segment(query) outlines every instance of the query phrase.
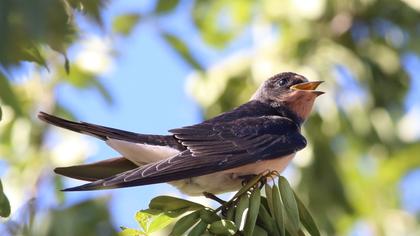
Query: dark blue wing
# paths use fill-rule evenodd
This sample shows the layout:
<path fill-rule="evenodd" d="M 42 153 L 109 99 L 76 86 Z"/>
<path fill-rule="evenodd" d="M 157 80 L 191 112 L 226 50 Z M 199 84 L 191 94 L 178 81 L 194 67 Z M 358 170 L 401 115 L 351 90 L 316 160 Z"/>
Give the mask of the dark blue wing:
<path fill-rule="evenodd" d="M 300 133 L 300 127 L 290 119 L 284 117 L 274 116 L 264 116 L 260 117 L 250 117 L 238 119 L 233 121 L 212 123 L 207 122 L 196 125 L 170 130 L 178 141 L 188 149 L 169 159 L 139 167 L 108 178 L 66 190 L 72 191 L 117 188 L 135 186 L 165 182 L 203 175 L 225 170 L 256 162 L 260 160 L 265 160 L 288 155 L 300 150 L 306 146 L 306 140 Z"/>

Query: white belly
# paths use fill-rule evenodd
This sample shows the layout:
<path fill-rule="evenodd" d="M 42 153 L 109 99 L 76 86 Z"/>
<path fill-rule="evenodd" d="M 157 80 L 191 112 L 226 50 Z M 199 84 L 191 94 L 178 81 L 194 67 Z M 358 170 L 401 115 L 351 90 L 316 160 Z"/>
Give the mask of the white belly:
<path fill-rule="evenodd" d="M 170 182 L 170 184 L 176 187 L 183 193 L 189 195 L 200 195 L 204 192 L 209 192 L 215 194 L 234 191 L 241 188 L 243 179 L 241 176 L 256 175 L 268 170 L 282 172 L 287 166 L 294 156 L 296 154 L 290 154 L 292 155 L 265 161 L 260 161 L 239 167 L 211 174 Z M 125 157 L 132 162 L 140 166 L 149 163 L 158 161 L 169 158 L 178 154 L 178 150 L 169 147 L 149 145 L 137 143 L 133 143 L 125 141 L 113 139 L 108 139 L 106 143 Z"/>
<path fill-rule="evenodd" d="M 215 194 L 234 191 L 238 189 L 242 186 L 242 179 L 238 178 L 238 176 L 231 174 L 221 172 L 195 177 L 170 182 L 168 183 L 174 186 L 185 195 L 195 196 L 202 195 L 203 192 L 209 192 Z"/>
<path fill-rule="evenodd" d="M 241 176 L 242 175 L 246 175 L 259 174 L 265 171 L 278 171 L 279 173 L 283 171 L 284 170 L 295 155 L 295 153 L 292 154 L 287 156 L 281 157 L 275 159 L 259 161 L 255 163 L 253 163 L 235 168 L 233 169 L 225 170 L 224 172 L 237 174 L 237 175 Z"/>
<path fill-rule="evenodd" d="M 215 194 L 239 190 L 242 186 L 242 182 L 244 179 L 240 176 L 252 175 L 256 175 L 266 171 L 278 171 L 280 174 L 286 167 L 296 154 L 292 154 L 288 156 L 270 160 L 262 161 L 223 171 L 211 174 L 175 181 L 169 183 L 179 189 L 182 193 L 193 196 L 201 195 L 204 192 L 209 192 Z"/>

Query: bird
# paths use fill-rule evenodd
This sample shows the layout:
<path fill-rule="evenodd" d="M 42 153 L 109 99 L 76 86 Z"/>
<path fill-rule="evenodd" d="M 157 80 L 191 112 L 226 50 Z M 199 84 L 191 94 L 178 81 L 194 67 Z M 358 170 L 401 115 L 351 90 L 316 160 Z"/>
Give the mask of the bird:
<path fill-rule="evenodd" d="M 140 186 L 167 182 L 177 188 L 185 195 L 196 196 L 206 192 L 216 194 L 234 191 L 240 189 L 244 180 L 248 177 L 258 175 L 265 171 L 276 171 L 280 174 L 295 156 L 296 152 L 302 149 L 307 145 L 307 141 L 301 132 L 302 123 L 309 117 L 316 98 L 324 92 L 315 89 L 324 81 L 310 81 L 304 76 L 291 72 L 283 72 L 266 79 L 247 102 L 231 110 L 197 124 L 169 130 L 170 134 L 162 135 L 142 134 L 84 122 L 75 122 L 42 112 L 38 114 L 38 119 L 53 125 L 83 134 L 91 135 L 104 141 L 110 147 L 118 152 L 122 156 L 92 163 L 65 167 L 58 167 L 53 170 L 57 174 L 76 179 L 88 181 L 88 183 L 64 189 L 62 191 L 82 191 Z"/>

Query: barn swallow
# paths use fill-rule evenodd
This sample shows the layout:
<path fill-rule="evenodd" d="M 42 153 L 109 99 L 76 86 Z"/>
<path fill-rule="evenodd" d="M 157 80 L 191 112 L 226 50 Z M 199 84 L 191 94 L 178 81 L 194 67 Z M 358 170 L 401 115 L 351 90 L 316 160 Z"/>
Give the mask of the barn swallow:
<path fill-rule="evenodd" d="M 61 175 L 91 182 L 80 186 L 64 189 L 64 191 L 78 191 L 119 188 L 169 182 L 186 195 L 199 195 L 204 192 L 219 193 L 237 190 L 241 187 L 245 176 L 256 175 L 268 170 L 282 172 L 294 156 L 296 152 L 304 148 L 307 143 L 305 138 L 301 133 L 301 125 L 309 115 L 315 100 L 323 92 L 315 90 L 322 81 L 309 82 L 305 77 L 291 72 L 276 74 L 264 82 L 255 93 L 248 102 L 232 110 L 198 124 L 170 130 L 171 135 L 153 135 L 136 133 L 97 125 L 84 122 L 73 122 L 41 112 L 37 117 L 46 122 L 67 129 L 99 138 L 123 156 L 90 164 L 55 168 L 55 172 Z"/>

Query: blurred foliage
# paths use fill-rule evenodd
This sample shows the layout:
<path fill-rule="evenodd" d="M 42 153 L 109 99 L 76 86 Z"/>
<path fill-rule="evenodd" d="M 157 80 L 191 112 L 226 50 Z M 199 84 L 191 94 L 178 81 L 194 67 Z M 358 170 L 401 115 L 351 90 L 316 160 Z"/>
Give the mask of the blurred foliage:
<path fill-rule="evenodd" d="M 203 69 L 199 62 L 198 62 L 192 54 L 186 43 L 184 42 L 178 37 L 173 34 L 169 33 L 163 33 L 162 35 L 165 40 L 187 63 L 197 70 L 199 70 Z"/>
<path fill-rule="evenodd" d="M 112 27 L 113 27 L 114 32 L 119 33 L 125 35 L 129 35 L 133 29 L 139 21 L 141 16 L 140 15 L 136 13 L 131 13 L 133 14 L 124 14 L 119 16 L 114 19 Z"/>
<path fill-rule="evenodd" d="M 419 140 L 409 138 L 399 124 L 407 112 L 404 107 L 407 92 L 411 83 L 402 61 L 408 54 L 417 56 L 420 52 L 419 10 L 414 1 L 344 1 L 334 0 L 300 1 L 296 0 L 284 1 L 267 0 L 263 1 L 195 1 L 191 14 L 202 38 L 211 47 L 222 50 L 243 37 L 253 37 L 248 49 L 234 51 L 231 56 L 204 71 L 191 76 L 190 91 L 203 107 L 204 116 L 208 118 L 245 102 L 260 83 L 270 76 L 281 71 L 293 71 L 303 74 L 311 80 L 326 80 L 324 89 L 327 93 L 316 101 L 316 112 L 303 127 L 310 146 L 296 157 L 294 173 L 300 194 L 309 205 L 325 234 L 331 235 L 349 233 L 357 223 L 365 223 L 371 232 L 380 235 L 402 235 L 419 233 L 420 228 L 410 223 L 419 219 L 403 210 L 398 187 L 401 181 L 409 171 L 420 167 L 420 163 L 415 153 L 420 152 Z M 400 219 L 398 226 L 387 223 L 393 217 Z M 410 215 L 406 218 L 400 215 Z"/>
<path fill-rule="evenodd" d="M 6 195 L 4 194 L 3 189 L 2 183 L 0 179 L 0 217 L 8 217 L 10 214 L 11 209 L 10 208 L 10 203 Z"/>
<path fill-rule="evenodd" d="M 10 208 L 10 203 L 6 195 L 4 194 L 3 187 L 1 180 L 0 178 L 0 217 L 8 217 L 10 214 L 11 209 Z M 0 122 L 2 118 L 2 110 L 0 106 Z"/>
<path fill-rule="evenodd" d="M 2 235 L 41 235 L 50 236 L 61 235 L 65 236 L 80 235 L 105 235 L 107 236 L 116 235 L 116 232 L 110 224 L 110 217 L 106 205 L 107 199 L 97 199 L 80 202 L 69 208 L 59 209 L 53 209 L 47 212 L 43 211 L 37 207 L 36 200 L 29 201 L 21 213 L 19 219 L 12 219 L 6 222 L 3 227 Z"/>
<path fill-rule="evenodd" d="M 190 91 L 202 107 L 205 119 L 244 103 L 260 83 L 268 77 L 282 71 L 293 71 L 303 74 L 311 80 L 325 80 L 324 89 L 327 93 L 317 100 L 315 113 L 304 126 L 310 145 L 296 156 L 292 170 L 293 178 L 299 194 L 314 214 L 323 235 L 349 234 L 361 222 L 377 235 L 400 235 L 419 233 L 418 218 L 403 210 L 398 185 L 408 172 L 420 166 L 418 140 L 409 136 L 401 124 L 407 113 L 404 107 L 407 92 L 412 83 L 403 62 L 408 55 L 418 58 L 420 53 L 419 8 L 415 0 L 392 1 L 388 0 L 349 1 L 339 0 L 324 0 L 304 1 L 300 0 L 180 1 L 158 0 L 149 13 L 125 12 L 111 20 L 112 25 L 108 26 L 101 15 L 110 1 L 54 0 L 0 0 L 0 103 L 2 118 L 0 125 L 0 157 L 7 169 L 1 178 L 12 209 L 32 199 L 36 201 L 41 187 L 51 181 L 60 189 L 62 179 L 43 174 L 66 161 L 81 162 L 89 151 L 80 138 L 48 130 L 33 117 L 39 109 L 71 118 L 74 114 L 57 100 L 57 87 L 66 84 L 78 89 L 93 89 L 98 91 L 107 102 L 113 102 L 107 89 L 98 79 L 109 63 L 105 59 L 99 67 L 86 66 L 86 62 L 116 57 L 113 44 L 107 45 L 105 39 L 93 40 L 79 23 L 87 21 L 105 34 L 128 36 L 138 24 L 153 24 L 163 38 L 196 73 L 189 77 Z M 163 18 L 178 10 L 189 11 L 194 26 L 205 45 L 217 52 L 227 50 L 231 55 L 214 65 L 206 65 L 199 59 L 207 57 L 195 49 L 195 44 L 175 30 L 161 27 L 156 19 Z M 73 213 L 85 208 L 91 210 L 84 222 L 102 222 L 98 232 L 110 226 L 104 203 L 85 206 L 81 204 L 47 212 L 62 215 L 49 218 L 33 216 L 33 220 L 60 226 L 72 221 Z M 88 60 L 82 60 L 90 46 L 83 47 L 72 56 L 68 48 L 82 45 L 87 37 L 93 45 L 103 44 L 108 49 Z M 68 231 L 89 235 L 81 224 L 76 221 Z M 29 69 L 30 74 L 18 81 L 14 76 L 16 72 Z M 57 191 L 53 197 L 60 205 L 66 201 L 64 195 Z M 67 144 L 71 142 L 77 143 L 81 149 L 69 151 Z M 54 149 L 47 141 L 50 135 L 55 137 Z M 244 50 L 232 46 L 236 44 L 247 44 Z M 29 223 L 24 232 L 31 232 Z"/>
<path fill-rule="evenodd" d="M 37 121 L 35 115 L 40 109 L 72 117 L 72 112 L 57 101 L 57 88 L 66 84 L 78 89 L 93 89 L 98 91 L 107 102 L 111 103 L 112 99 L 107 89 L 98 78 L 103 71 L 87 68 L 83 61 L 83 53 L 91 53 L 89 46 L 84 45 L 71 61 L 67 55 L 67 49 L 74 44 L 83 44 L 83 40 L 89 39 L 77 25 L 75 17 L 89 21 L 100 28 L 104 26 L 101 13 L 107 1 L 100 0 L 90 1 L 71 0 L 67 1 L 35 0 L 31 1 L 0 0 L 0 102 L 2 118 L 0 122 L 0 159 L 3 170 L 1 178 L 4 188 L 0 187 L 0 216 L 6 217 L 13 213 L 9 219 L 0 219 L 0 235 L 114 235 L 115 231 L 110 221 L 106 200 L 98 201 L 88 201 L 64 208 L 56 205 L 65 203 L 64 195 L 58 191 L 62 185 L 61 179 L 56 177 L 52 179 L 51 171 L 54 166 L 65 160 L 57 153 L 57 149 L 68 150 L 66 142 L 80 145 L 80 149 L 68 152 L 71 160 L 80 161 L 86 156 L 89 149 L 81 138 L 71 138 L 65 142 L 62 134 L 49 132 L 44 125 Z M 42 197 L 38 198 L 39 194 L 48 195 L 43 189 L 47 184 L 55 183 L 54 193 L 49 193 L 51 202 L 46 203 Z M 100 58 L 108 58 L 113 56 L 109 51 L 101 51 Z M 48 205 L 47 209 L 36 207 L 39 205 Z M 54 140 L 54 148 L 45 148 L 52 145 L 50 140 Z M 26 62 L 36 62 L 32 66 Z M 18 215 L 25 215 L 24 219 Z M 90 39 L 90 44 L 95 41 Z"/>
<path fill-rule="evenodd" d="M 154 232 L 159 231 L 164 235 L 178 236 L 187 235 L 191 236 L 212 235 L 238 235 L 253 236 L 276 235 L 280 236 L 289 235 L 293 236 L 304 235 L 307 231 L 309 235 L 316 236 L 320 235 L 318 228 L 309 212 L 294 192 L 287 180 L 276 172 L 261 174 L 251 179 L 228 201 L 224 201 L 208 193 L 204 193 L 206 197 L 211 198 L 219 202 L 222 205 L 216 209 L 209 208 L 197 203 L 169 196 L 159 196 L 151 200 L 149 205 L 149 209 L 139 211 L 135 217 L 141 228 L 140 230 L 123 227 L 119 235 L 126 236 L 134 236 L 149 235 Z M 160 231 L 177 218 L 180 217 L 172 227 L 170 233 Z M 262 196 L 261 190 L 264 186 L 266 196 Z M 279 177 L 278 182 L 274 181 L 273 177 Z M 268 183 L 273 179 L 273 187 Z"/>
<path fill-rule="evenodd" d="M 103 198 L 102 201 L 97 200 L 93 201 L 92 200 L 83 202 L 75 205 L 68 209 L 53 210 L 50 214 L 52 220 L 46 234 L 50 236 L 59 235 L 65 236 L 78 235 L 101 235 L 106 236 L 117 235 L 110 222 L 110 216 L 106 206 L 106 202 Z M 32 234 L 36 236 L 40 234 Z"/>

